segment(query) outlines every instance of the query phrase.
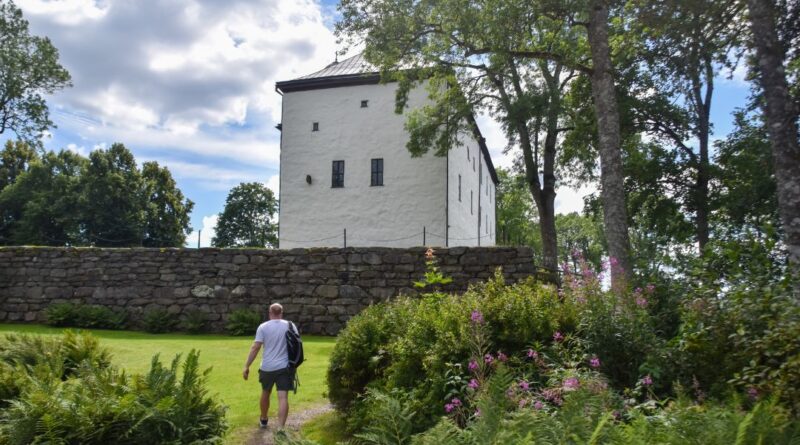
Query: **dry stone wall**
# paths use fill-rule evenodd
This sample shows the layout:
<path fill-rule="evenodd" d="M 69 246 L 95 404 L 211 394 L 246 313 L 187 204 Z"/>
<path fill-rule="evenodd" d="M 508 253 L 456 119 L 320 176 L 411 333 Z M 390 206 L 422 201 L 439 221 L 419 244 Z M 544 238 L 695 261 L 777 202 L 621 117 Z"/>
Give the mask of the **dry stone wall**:
<path fill-rule="evenodd" d="M 207 312 L 212 331 L 221 331 L 229 312 L 246 307 L 265 315 L 267 305 L 273 302 L 283 303 L 286 318 L 295 321 L 303 333 L 335 335 L 349 319 L 371 303 L 389 299 L 401 294 L 415 294 L 414 282 L 420 280 L 425 271 L 425 248 L 396 249 L 388 248 L 332 248 L 273 250 L 241 249 L 125 249 L 0 247 L 0 322 L 43 322 L 45 308 L 52 303 L 69 302 L 100 305 L 127 312 L 134 325 L 149 308 L 163 308 L 179 318 L 194 310 Z M 442 290 L 456 292 L 465 290 L 469 284 L 490 278 L 500 266 L 507 281 L 514 282 L 534 274 L 532 249 L 499 247 L 436 249 L 436 256 L 442 272 L 454 280 Z"/>

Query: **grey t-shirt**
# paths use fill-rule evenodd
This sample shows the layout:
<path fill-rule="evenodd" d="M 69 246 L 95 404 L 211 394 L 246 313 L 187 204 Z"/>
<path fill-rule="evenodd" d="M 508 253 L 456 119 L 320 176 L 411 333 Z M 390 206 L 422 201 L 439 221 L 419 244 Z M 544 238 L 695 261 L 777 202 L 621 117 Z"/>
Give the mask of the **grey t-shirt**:
<path fill-rule="evenodd" d="M 291 322 L 281 319 L 275 319 L 262 323 L 258 328 L 256 334 L 255 341 L 263 343 L 262 359 L 260 369 L 264 371 L 275 371 L 288 367 L 288 359 L 285 336 Z"/>

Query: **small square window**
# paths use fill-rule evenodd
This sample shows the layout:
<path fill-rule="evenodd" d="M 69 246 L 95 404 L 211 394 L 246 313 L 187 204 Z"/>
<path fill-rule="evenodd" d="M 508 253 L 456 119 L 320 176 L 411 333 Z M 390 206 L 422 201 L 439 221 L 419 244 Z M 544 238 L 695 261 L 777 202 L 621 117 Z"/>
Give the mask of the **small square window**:
<path fill-rule="evenodd" d="M 312 125 L 312 131 L 319 131 L 319 123 L 317 122 L 313 122 Z"/>
<path fill-rule="evenodd" d="M 367 108 L 368 106 L 368 100 L 361 100 L 361 103 L 360 107 L 363 108 Z"/>

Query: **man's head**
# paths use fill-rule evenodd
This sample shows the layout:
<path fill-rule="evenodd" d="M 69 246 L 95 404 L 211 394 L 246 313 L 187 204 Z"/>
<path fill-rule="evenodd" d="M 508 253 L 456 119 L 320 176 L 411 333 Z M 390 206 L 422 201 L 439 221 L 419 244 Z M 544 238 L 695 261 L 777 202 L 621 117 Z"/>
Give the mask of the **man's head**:
<path fill-rule="evenodd" d="M 283 315 L 283 310 L 282 305 L 278 303 L 273 303 L 269 308 L 269 318 L 272 319 L 281 319 Z"/>

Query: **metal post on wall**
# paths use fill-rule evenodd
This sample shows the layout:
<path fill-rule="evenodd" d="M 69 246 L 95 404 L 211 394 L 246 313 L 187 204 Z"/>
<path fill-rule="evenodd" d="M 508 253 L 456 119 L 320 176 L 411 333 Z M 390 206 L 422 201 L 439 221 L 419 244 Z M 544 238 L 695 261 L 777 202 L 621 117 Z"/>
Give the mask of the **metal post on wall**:
<path fill-rule="evenodd" d="M 343 230 L 344 248 L 348 247 L 347 246 L 347 235 L 346 228 L 344 229 Z"/>
<path fill-rule="evenodd" d="M 427 227 L 423 226 L 423 246 L 427 246 L 426 239 L 426 228 Z"/>

